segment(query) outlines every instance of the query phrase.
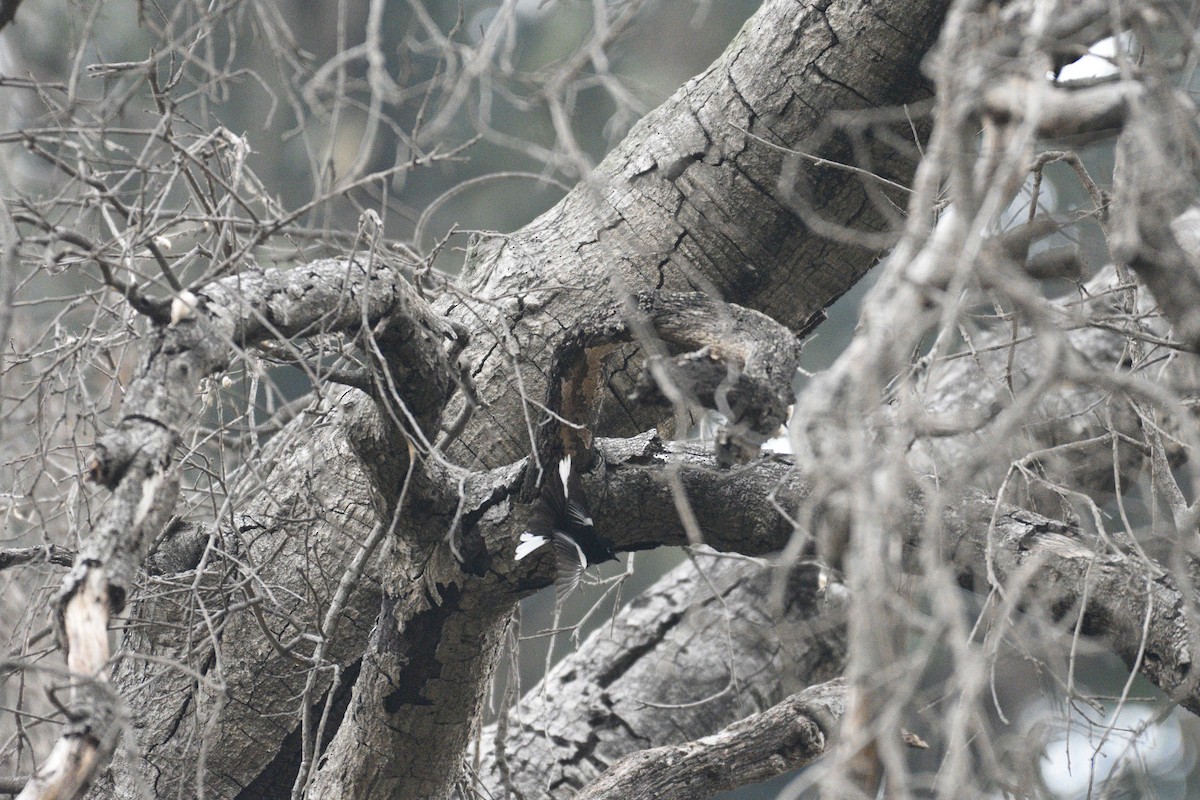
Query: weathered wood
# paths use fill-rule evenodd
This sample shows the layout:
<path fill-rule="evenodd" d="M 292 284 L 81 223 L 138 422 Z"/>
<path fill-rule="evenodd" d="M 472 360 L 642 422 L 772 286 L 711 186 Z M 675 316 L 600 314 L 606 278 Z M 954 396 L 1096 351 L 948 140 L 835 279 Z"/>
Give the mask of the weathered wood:
<path fill-rule="evenodd" d="M 685 563 L 567 657 L 507 715 L 504 751 L 494 752 L 495 725 L 483 731 L 484 758 L 477 772 L 482 790 L 502 797 L 506 781 L 528 797 L 568 797 L 619 758 L 647 747 L 662 747 L 686 741 L 685 731 L 717 728 L 752 710 L 729 686 L 728 664 L 736 664 L 740 674 L 755 674 L 753 702 L 773 702 L 790 690 L 786 681 L 819 682 L 836 673 L 844 655 L 839 594 L 823 600 L 814 576 L 801 569 L 789 585 L 787 612 L 777 616 L 770 602 L 782 574 L 736 561 L 700 559 L 723 602 L 702 600 L 696 611 L 683 613 L 707 592 L 705 579 Z M 1147 628 L 1147 607 L 1165 609 L 1200 600 L 1196 591 L 1136 554 L 1105 550 L 1099 539 L 1075 526 L 997 501 L 980 491 L 943 499 L 915 488 L 894 531 L 906 545 L 910 570 L 918 570 L 927 532 L 938 530 L 943 560 L 954 565 L 962 584 L 979 589 L 988 586 L 989 574 L 1002 584 L 1019 575 L 1038 575 L 1024 608 L 1070 626 L 1082 614 L 1082 632 L 1113 634 L 1113 651 L 1187 708 L 1200 712 L 1200 691 L 1187 680 L 1192 651 L 1188 619 L 1180 615 L 1158 614 Z M 812 482 L 784 459 L 764 460 L 732 472 L 718 470 L 712 456 L 697 446 L 667 445 L 652 438 L 598 441 L 607 468 L 589 484 L 593 494 L 612 498 L 594 511 L 599 529 L 623 530 L 622 547 L 637 548 L 641 542 L 687 543 L 689 537 L 673 508 L 668 473 L 682 486 L 704 528 L 706 543 L 744 553 L 777 551 L 789 542 L 793 526 L 771 506 L 795 509 L 808 495 Z M 772 643 L 745 637 L 737 627 L 728 645 L 696 648 L 695 641 L 726 641 L 725 608 L 765 613 Z M 680 709 L 673 704 L 709 697 L 701 707 Z M 632 519 L 624 510 L 631 506 L 648 511 Z M 637 698 L 652 699 L 666 707 L 642 705 Z M 770 662 L 786 651 L 787 666 Z"/>
<path fill-rule="evenodd" d="M 185 298 L 181 296 L 171 325 L 156 328 L 137 376 L 124 393 L 119 424 L 99 439 L 90 468 L 91 475 L 114 493 L 82 546 L 55 599 L 55 625 L 71 671 L 81 677 L 72 687 L 71 716 L 76 723 L 66 730 L 53 756 L 34 775 L 21 798 L 75 796 L 93 780 L 96 770 L 106 765 L 118 738 L 113 727 L 121 712 L 88 687 L 109 663 L 108 623 L 112 615 L 121 612 L 152 541 L 174 513 L 179 477 L 171 462 L 182 431 L 193 421 L 198 382 L 228 365 L 236 346 L 245 346 L 265 338 L 367 328 L 392 313 L 407 314 L 419 325 L 424 305 L 410 285 L 386 265 L 348 260 L 318 262 L 296 271 L 250 272 L 209 285 Z M 452 384 L 439 339 L 408 337 L 409 348 L 400 354 L 413 371 L 429 365 L 441 368 L 427 377 L 430 383 L 447 387 Z"/>
<path fill-rule="evenodd" d="M 466 357 L 486 404 L 464 432 L 454 450 L 476 464 L 503 466 L 520 460 L 533 446 L 523 411 L 525 399 L 546 397 L 543 359 L 571 334 L 582 310 L 617 306 L 630 291 L 658 287 L 671 292 L 713 287 L 728 300 L 768 311 L 796 329 L 804 327 L 870 267 L 872 253 L 812 236 L 783 202 L 787 192 L 776 188 L 785 154 L 777 147 L 827 137 L 822 121 L 828 112 L 903 103 L 923 96 L 927 89 L 916 67 L 947 5 L 941 0 L 913 3 L 903 11 L 848 2 L 809 8 L 775 0 L 740 34 L 723 59 L 636 127 L 626 142 L 558 207 L 504 242 L 481 242 L 472 258 L 464 286 L 482 299 L 447 293 L 436 306 L 471 333 Z M 253 674 L 236 674 L 221 687 L 221 695 L 244 698 L 232 704 L 218 699 L 195 720 L 187 707 L 162 715 L 155 708 L 141 737 L 160 787 L 172 792 L 195 762 L 191 757 L 170 757 L 173 740 L 207 734 L 207 764 L 221 764 L 206 784 L 218 797 L 228 768 L 228 787 L 248 784 L 254 769 L 264 769 L 295 718 L 272 717 L 275 734 L 258 727 L 250 737 L 230 736 L 252 714 L 230 713 L 248 699 L 273 697 L 255 686 L 279 672 L 269 661 Z M 869 229 L 883 228 L 885 216 L 870 204 L 859 177 L 831 167 L 805 169 L 803 175 L 828 218 Z M 444 746 L 452 750 L 473 721 L 462 713 L 455 726 L 417 714 L 404 736 L 422 746 L 388 750 L 388 770 L 412 772 L 403 761 Z M 233 638 L 233 627 L 223 633 L 222 654 L 230 663 L 271 650 L 249 618 Z M 402 557 L 383 579 L 386 593 L 429 577 Z M 272 553 L 288 530 L 254 527 L 256 545 Z M 812 142 L 835 161 L 850 159 L 845 142 Z M 462 666 L 474 670 L 473 686 L 482 686 L 492 660 L 481 658 Z M 502 528 L 493 524 L 489 538 L 515 537 L 516 519 Z M 912 161 L 893 157 L 886 161 L 902 181 Z M 364 646 L 360 630 L 346 626 L 348 649 Z M 317 525 L 309 537 L 337 537 L 337 525 Z M 420 614 L 423 607 L 411 596 L 400 605 L 406 615 Z M 430 534 L 450 521 L 444 516 L 421 526 Z M 280 557 L 276 574 L 285 579 L 289 561 Z M 360 493 L 348 493 L 346 502 L 365 503 Z M 464 710 L 479 706 L 477 699 L 466 698 Z M 346 430 L 340 423 L 319 438 Z M 352 775 L 344 790 L 357 794 Z M 356 604 L 358 619 L 372 612 Z M 477 590 L 469 578 L 461 590 Z M 514 362 L 523 380 L 513 380 Z M 346 561 L 328 563 L 333 572 Z M 348 742 L 360 741 L 346 728 Z"/>
<path fill-rule="evenodd" d="M 473 467 L 497 468 L 514 463 L 536 448 L 542 415 L 528 406 L 549 396 L 547 358 L 563 349 L 591 309 L 618 308 L 630 294 L 646 290 L 684 291 L 713 288 L 722 299 L 762 310 L 794 328 L 802 328 L 867 270 L 870 253 L 814 237 L 781 200 L 787 192 L 777 189 L 783 153 L 753 137 L 794 144 L 819 133 L 823 110 L 854 109 L 906 102 L 925 96 L 925 83 L 916 68 L 922 51 L 934 37 L 945 2 L 915 3 L 902 14 L 850 2 L 806 7 L 789 2 L 766 2 L 717 63 L 640 122 L 621 145 L 563 201 L 516 234 L 474 245 L 459 292 L 445 294 L 434 306 L 472 333 L 465 354 L 484 403 L 451 449 L 450 456 Z M 330 748 L 331 756 L 313 784 L 325 795 L 356 795 L 366 789 L 395 797 L 438 797 L 449 791 L 452 774 L 437 788 L 418 763 L 428 750 L 460 749 L 475 722 L 462 716 L 452 724 L 417 707 L 390 709 L 386 725 L 373 701 L 394 665 L 382 662 L 380 676 L 360 675 L 361 692 Z M 858 176 L 829 168 L 806 176 L 819 185 L 825 214 L 855 225 L 883 227 L 885 214 L 873 208 Z M 404 559 L 389 566 L 404 620 L 424 611 L 408 585 L 432 576 Z M 473 663 L 452 658 L 456 685 L 482 688 L 493 666 L 490 646 Z M 456 580 L 467 608 L 491 608 L 503 580 Z M 903 177 L 911 163 L 897 157 L 887 162 Z M 518 519 L 501 528 L 513 540 L 520 531 Z M 463 699 L 463 708 L 479 708 L 479 695 Z M 363 735 L 358 725 L 374 730 L 378 739 Z M 353 770 L 341 770 L 345 758 L 353 761 Z M 379 750 L 361 750 L 370 739 Z"/>
<path fill-rule="evenodd" d="M 544 355 L 556 351 L 587 309 L 616 307 L 630 294 L 653 289 L 675 292 L 699 291 L 761 312 L 797 331 L 805 330 L 874 263 L 873 251 L 817 235 L 800 221 L 792 202 L 794 185 L 783 177 L 785 163 L 798 164 L 795 179 L 805 184 L 825 219 L 866 232 L 888 229 L 888 216 L 873 204 L 858 174 L 828 166 L 810 166 L 786 148 L 810 149 L 836 164 L 853 161 L 851 146 L 827 125 L 827 117 L 842 112 L 896 106 L 928 97 L 928 87 L 917 65 L 935 38 L 948 2 L 933 0 L 883 5 L 852 0 L 808 5 L 776 0 L 764 3 L 717 62 L 640 121 L 621 144 L 559 204 L 514 234 L 474 244 L 462 280 L 468 294 L 445 295 L 436 306 L 474 331 L 466 354 L 486 403 L 453 451 L 461 460 L 490 467 L 512 462 L 529 453 L 531 436 L 522 408 L 527 398 L 545 397 Z M 597 435 L 635 435 L 650 425 L 623 397 L 608 397 Z M 917 155 L 889 150 L 876 162 L 884 177 L 907 183 Z M 624 391 L 632 390 L 638 371 L 636 367 Z"/>
<path fill-rule="evenodd" d="M 631 797 L 652 797 L 658 800 L 692 800 L 709 797 L 719 792 L 769 779 L 787 771 L 805 766 L 824 754 L 829 737 L 833 734 L 845 708 L 845 682 L 839 678 L 801 691 L 764 711 L 738 721 L 710 736 L 680 745 L 647 749 L 623 758 L 575 796 L 576 800 L 614 800 Z"/>

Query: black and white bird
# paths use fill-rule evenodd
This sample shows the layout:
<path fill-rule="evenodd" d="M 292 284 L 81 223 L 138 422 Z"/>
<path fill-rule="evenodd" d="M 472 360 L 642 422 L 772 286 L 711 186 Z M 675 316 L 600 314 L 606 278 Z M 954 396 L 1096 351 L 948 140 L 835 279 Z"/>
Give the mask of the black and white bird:
<path fill-rule="evenodd" d="M 572 470 L 572 455 L 565 455 L 558 464 L 557 479 L 548 481 L 542 492 L 542 498 L 530 521 L 530 529 L 521 534 L 514 559 L 520 561 L 549 543 L 553 546 L 557 563 L 556 597 L 560 603 L 578 586 L 586 569 L 593 564 L 615 559 L 616 555 L 610 542 L 596 534 L 578 474 Z"/>

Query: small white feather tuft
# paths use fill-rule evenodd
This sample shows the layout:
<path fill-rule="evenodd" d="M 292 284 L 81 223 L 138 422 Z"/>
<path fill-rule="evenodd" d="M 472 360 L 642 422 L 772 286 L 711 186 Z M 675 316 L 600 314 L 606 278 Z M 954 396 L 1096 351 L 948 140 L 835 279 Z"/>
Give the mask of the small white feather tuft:
<path fill-rule="evenodd" d="M 520 536 L 514 559 L 518 562 L 547 543 L 547 538 L 527 531 Z"/>
<path fill-rule="evenodd" d="M 559 474 L 563 490 L 563 494 L 564 498 L 569 497 L 568 480 L 571 472 L 572 456 L 568 454 L 561 459 L 559 466 Z"/>
<path fill-rule="evenodd" d="M 594 523 L 590 516 L 587 515 L 579 503 L 573 500 L 569 500 L 567 504 L 567 511 L 571 520 L 582 527 L 593 527 Z"/>
<path fill-rule="evenodd" d="M 172 301 L 170 309 L 170 325 L 173 326 L 185 319 L 191 316 L 198 303 L 198 298 L 190 291 L 184 290 L 177 295 Z"/>

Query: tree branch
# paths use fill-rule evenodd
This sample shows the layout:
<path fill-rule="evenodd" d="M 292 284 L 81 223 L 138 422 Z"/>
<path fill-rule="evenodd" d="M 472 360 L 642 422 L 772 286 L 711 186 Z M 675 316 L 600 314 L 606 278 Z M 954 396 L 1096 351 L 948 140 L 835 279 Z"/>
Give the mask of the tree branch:
<path fill-rule="evenodd" d="M 543 352 L 555 352 L 574 331 L 582 309 L 615 307 L 627 295 L 653 289 L 670 292 L 696 291 L 764 313 L 795 330 L 803 330 L 870 268 L 874 254 L 857 246 L 821 238 L 803 225 L 785 201 L 792 187 L 780 185 L 785 148 L 807 143 L 834 164 L 854 161 L 852 142 L 826 123 L 835 113 L 896 106 L 929 96 L 917 65 L 936 35 L 948 2 L 922 0 L 884 9 L 854 0 L 804 6 L 785 0 L 767 0 L 715 65 L 641 120 L 628 137 L 558 205 L 515 234 L 475 243 L 463 276 L 462 293 L 446 294 L 436 306 L 474 331 L 465 356 L 476 368 L 476 381 L 488 410 L 477 413 L 452 452 L 464 461 L 490 467 L 511 463 L 529 453 L 531 439 L 523 411 L 527 398 L 546 395 Z M 866 230 L 887 228 L 889 215 L 875 206 L 861 176 L 831 167 L 813 167 L 802 174 L 827 219 Z M 623 397 L 607 404 L 599 435 L 632 435 L 650 426 L 656 417 L 627 410 Z M 890 180 L 907 184 L 917 154 L 888 147 L 877 162 Z M 902 116 L 900 140 L 913 135 Z M 620 393 L 632 391 L 634 374 Z"/>
<path fill-rule="evenodd" d="M 368 269 L 356 260 L 322 262 L 294 271 L 240 275 L 205 287 L 177 324 L 157 330 L 138 375 L 126 390 L 118 425 L 99 439 L 90 468 L 91 476 L 114 492 L 81 548 L 54 601 L 55 626 L 71 672 L 81 677 L 73 683 L 70 711 L 73 721 L 20 797 L 74 797 L 110 759 L 120 729 L 113 727 L 120 714 L 111 690 L 98 691 L 109 663 L 108 624 L 112 615 L 122 612 L 136 572 L 146 557 L 151 543 L 173 514 L 180 479 L 170 463 L 181 432 L 192 422 L 197 383 L 228 365 L 235 345 L 243 346 L 270 336 L 294 336 L 371 325 L 387 315 L 426 307 L 393 269 Z M 417 364 L 438 363 L 438 354 L 413 359 Z M 440 343 L 434 340 L 424 345 L 441 352 Z M 414 339 L 418 352 L 425 340 Z"/>
<path fill-rule="evenodd" d="M 805 766 L 821 756 L 845 709 L 845 680 L 836 679 L 795 694 L 767 710 L 738 721 L 710 736 L 684 744 L 647 749 L 622 758 L 575 796 L 575 800 L 614 800 L 631 797 L 653 797 L 662 800 L 691 800 L 768 779 L 784 772 Z"/>
<path fill-rule="evenodd" d="M 783 155 L 742 132 L 788 144 L 818 134 L 830 141 L 821 151 L 837 162 L 849 160 L 850 144 L 820 129 L 829 111 L 898 104 L 925 95 L 916 66 L 935 34 L 946 4 L 943 0 L 913 3 L 900 12 L 852 2 L 804 8 L 783 0 L 771 0 L 716 66 L 645 120 L 588 181 L 545 217 L 507 239 L 478 246 L 462 289 L 450 286 L 435 306 L 472 333 L 465 355 L 487 411 L 476 413 L 459 439 L 471 462 L 502 467 L 520 462 L 532 444 L 523 409 L 526 398 L 546 396 L 543 358 L 573 333 L 581 309 L 616 306 L 627 294 L 660 286 L 667 292 L 714 288 L 728 300 L 779 312 L 787 324 L 801 328 L 865 272 L 873 254 L 813 237 L 780 202 L 775 187 Z M 296 747 L 294 718 L 261 719 L 258 703 L 296 689 L 275 676 L 293 668 L 254 664 L 264 637 L 248 622 L 222 629 L 221 693 L 200 693 L 201 715 L 146 706 L 140 717 L 157 792 L 178 792 L 197 756 L 180 731 L 206 731 L 207 789 L 233 793 L 276 766 L 264 766 L 278 750 L 281 764 Z M 460 662 L 438 656 L 438 642 L 410 652 L 423 664 L 455 667 L 455 701 L 443 711 L 405 702 L 381 720 L 377 705 L 364 705 L 379 725 L 406 719 L 407 746 L 357 754 L 405 775 L 432 750 L 445 754 L 440 781 L 449 782 L 457 765 L 457 742 L 470 730 L 493 658 L 485 645 Z M 310 573 L 294 566 L 311 547 L 315 564 L 343 533 L 338 525 L 302 525 L 302 547 L 287 543 L 297 532 L 248 520 L 255 548 L 267 553 L 285 549 L 298 560 L 269 564 L 271 579 L 320 604 L 321 580 L 299 585 Z M 869 228 L 885 225 L 856 176 L 834 169 L 815 169 L 806 177 L 827 200 L 829 217 Z M 491 614 L 498 609 L 493 591 L 505 590 L 509 609 L 519 593 L 539 585 L 505 567 L 497 588 L 478 589 L 466 578 L 457 614 Z M 356 486 L 339 494 L 317 479 L 314 497 L 298 507 L 311 514 L 362 514 L 369 493 Z M 502 506 L 488 505 L 484 558 L 475 562 L 465 541 L 469 565 L 499 552 L 496 563 L 509 564 L 520 517 L 501 525 Z M 297 499 L 302 476 L 322 469 L 283 459 L 270 476 L 272 494 Z M 408 593 L 442 569 L 422 570 L 401 556 L 384 585 Z M 426 544 L 452 527 L 449 517 L 425 519 L 415 537 Z M 346 434 L 363 415 L 346 408 L 324 439 Z M 362 651 L 365 638 L 362 625 L 344 627 L 345 652 Z M 391 630 L 406 628 L 422 606 L 409 595 Z M 890 153 L 891 177 L 903 183 L 912 162 Z M 368 598 L 347 608 L 360 623 L 377 608 Z M 319 440 L 301 452 L 342 454 L 344 449 Z M 440 631 L 468 631 L 468 622 L 454 619 Z M 497 628 L 490 622 L 475 627 L 489 642 Z M 428 686 L 412 685 L 412 698 L 430 697 Z M 389 647 L 396 644 L 385 624 L 379 639 Z M 129 668 L 126 680 L 135 683 L 147 673 Z M 346 560 L 333 559 L 322 563 L 336 571 Z M 358 739 L 347 729 L 347 751 Z M 233 650 L 234 630 L 245 639 Z"/>
<path fill-rule="evenodd" d="M 743 558 L 718 557 L 698 551 L 694 560 L 679 565 L 588 637 L 508 711 L 503 729 L 491 724 L 481 732 L 482 759 L 475 773 L 476 791 L 501 797 L 510 785 L 527 798 L 569 798 L 622 756 L 649 747 L 677 744 L 710 733 L 810 685 L 835 678 L 841 672 L 845 652 L 844 597 L 821 593 L 816 571 L 801 570 L 790 575 Z M 772 597 L 782 587 L 783 603 Z"/>

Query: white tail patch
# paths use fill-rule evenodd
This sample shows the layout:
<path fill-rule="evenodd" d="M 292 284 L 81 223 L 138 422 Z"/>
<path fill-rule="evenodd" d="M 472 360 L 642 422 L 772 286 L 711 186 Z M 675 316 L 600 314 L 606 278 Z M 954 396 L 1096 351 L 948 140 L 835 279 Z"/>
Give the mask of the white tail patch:
<path fill-rule="evenodd" d="M 518 562 L 547 543 L 547 538 L 527 531 L 522 533 L 519 539 L 519 543 L 515 553 L 515 560 Z"/>
<path fill-rule="evenodd" d="M 557 578 L 555 584 L 556 601 L 560 604 L 580 585 L 584 573 L 588 566 L 588 561 L 579 544 L 571 537 L 556 530 L 553 535 L 553 542 L 556 554 Z"/>
<path fill-rule="evenodd" d="M 189 291 L 185 290 L 173 298 L 170 308 L 170 325 L 173 326 L 185 319 L 191 316 L 199 301 L 195 294 Z"/>
<path fill-rule="evenodd" d="M 559 466 L 559 475 L 563 490 L 563 494 L 564 498 L 569 497 L 568 481 L 571 472 L 572 456 L 568 454 L 561 459 Z"/>

